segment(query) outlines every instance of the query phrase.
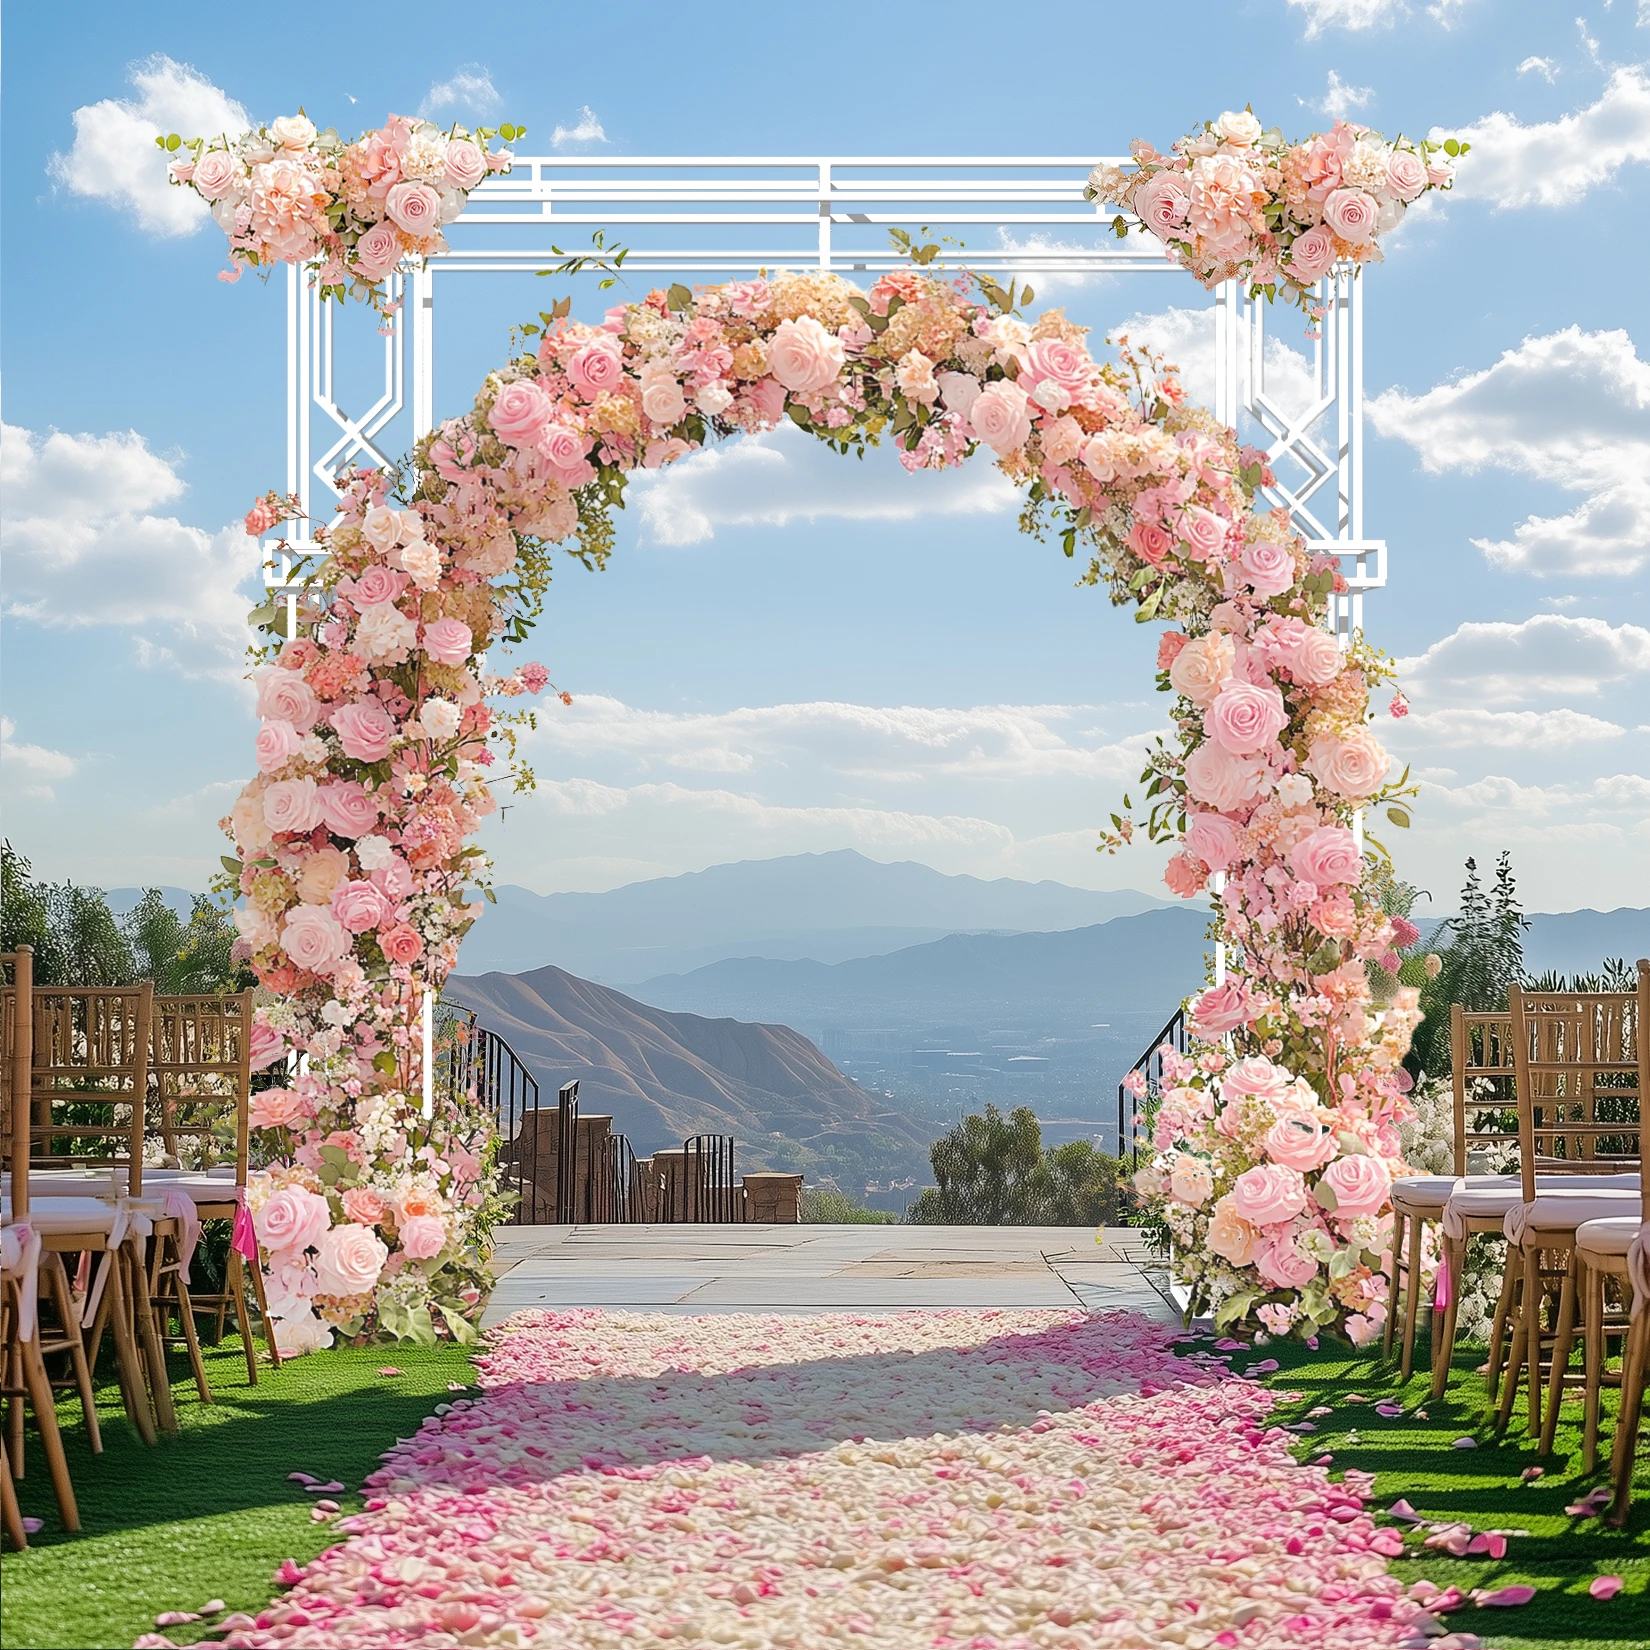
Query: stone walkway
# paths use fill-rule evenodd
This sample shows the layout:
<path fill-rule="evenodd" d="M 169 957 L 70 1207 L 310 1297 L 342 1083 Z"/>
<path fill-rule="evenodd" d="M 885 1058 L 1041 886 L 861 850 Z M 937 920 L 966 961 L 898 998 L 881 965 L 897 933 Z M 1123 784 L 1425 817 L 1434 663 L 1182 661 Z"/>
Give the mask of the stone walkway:
<path fill-rule="evenodd" d="M 498 1282 L 483 1324 L 490 1327 L 522 1308 L 610 1307 L 684 1312 L 800 1312 L 960 1307 L 1128 1309 L 1170 1324 L 1180 1317 L 1143 1265 L 1148 1257 L 1138 1232 L 1109 1229 L 1100 1244 L 1092 1227 L 920 1227 L 853 1225 L 622 1225 L 507 1227 L 495 1232 Z"/>

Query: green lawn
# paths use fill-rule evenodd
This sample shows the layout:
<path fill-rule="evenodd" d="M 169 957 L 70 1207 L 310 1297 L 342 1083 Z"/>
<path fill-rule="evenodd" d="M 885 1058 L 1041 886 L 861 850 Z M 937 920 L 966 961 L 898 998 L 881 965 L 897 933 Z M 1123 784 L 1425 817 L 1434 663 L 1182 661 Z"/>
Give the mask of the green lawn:
<path fill-rule="evenodd" d="M 65 1441 L 82 1520 L 80 1536 L 61 1536 L 43 1457 L 29 1428 L 29 1477 L 18 1487 L 23 1510 L 47 1525 L 24 1553 L 5 1552 L 0 1597 L 0 1642 L 13 1647 L 125 1647 L 153 1628 L 155 1615 L 221 1598 L 232 1609 L 256 1613 L 272 1597 L 272 1573 L 285 1556 L 304 1563 L 339 1538 L 336 1531 L 309 1518 L 309 1496 L 286 1476 L 299 1470 L 355 1489 L 398 1435 L 410 1435 L 436 1403 L 449 1398 L 448 1381 L 469 1382 L 474 1372 L 462 1348 L 377 1347 L 314 1354 L 261 1373 L 258 1386 L 249 1388 L 239 1342 L 232 1337 L 205 1354 L 215 1403 L 202 1406 L 190 1382 L 175 1385 L 181 1434 L 149 1449 L 129 1426 L 112 1383 L 101 1391 L 112 1407 L 99 1408 L 105 1451 L 94 1457 L 86 1446 L 77 1401 L 62 1405 Z M 360 1509 L 359 1495 L 333 1495 L 346 1512 Z M 387 1365 L 403 1371 L 396 1378 L 376 1374 Z"/>
<path fill-rule="evenodd" d="M 78 1538 L 58 1536 L 48 1480 L 31 1431 L 30 1476 L 20 1490 L 25 1512 L 47 1520 L 29 1553 L 4 1555 L 0 1635 L 6 1647 L 128 1647 L 164 1610 L 196 1608 L 213 1597 L 254 1613 L 271 1597 L 273 1572 L 285 1556 L 303 1563 L 337 1539 L 337 1531 L 309 1519 L 310 1497 L 286 1475 L 296 1470 L 357 1486 L 397 1435 L 406 1436 L 472 1369 L 461 1349 L 373 1348 L 329 1352 L 294 1361 L 248 1388 L 238 1343 L 206 1353 L 217 1403 L 202 1407 L 184 1382 L 177 1387 L 181 1435 L 150 1450 L 140 1444 L 116 1406 L 101 1410 L 106 1451 L 94 1459 L 85 1448 L 73 1402 L 64 1404 L 65 1433 L 85 1530 Z M 1398 1393 L 1397 1379 L 1373 1358 L 1284 1344 L 1264 1349 L 1283 1364 L 1270 1383 L 1303 1394 L 1278 1417 L 1292 1423 L 1317 1406 L 1333 1407 L 1299 1449 L 1308 1460 L 1328 1450 L 1335 1468 L 1375 1472 L 1378 1508 L 1404 1496 L 1424 1518 L 1467 1521 L 1479 1529 L 1519 1530 L 1502 1562 L 1429 1555 L 1393 1561 L 1396 1574 L 1469 1589 L 1525 1581 L 1540 1589 L 1528 1606 L 1494 1611 L 1466 1607 L 1448 1617 L 1452 1627 L 1475 1632 L 1503 1650 L 1643 1650 L 1650 1642 L 1650 1469 L 1626 1532 L 1568 1519 L 1562 1508 L 1597 1483 L 1574 1476 L 1580 1445 L 1570 1405 L 1552 1458 L 1539 1460 L 1517 1421 L 1499 1444 L 1488 1425 L 1474 1353 L 1464 1353 L 1445 1400 L 1424 1404 L 1425 1379 L 1417 1373 L 1401 1397 L 1428 1410 L 1429 1419 L 1386 1419 L 1345 1399 L 1352 1391 L 1377 1399 Z M 1594 1601 L 1585 1589 L 1595 1575 L 1624 1576 L 1625 1590 L 1610 1602 Z M 1537 1484 L 1520 1485 L 1520 1472 L 1533 1463 L 1545 1468 Z M 1451 1448 L 1461 1435 L 1479 1440 L 1474 1451 Z M 334 1496 L 348 1512 L 361 1504 L 349 1493 Z M 1232 1361 L 1239 1370 L 1255 1358 L 1239 1352 Z M 376 1373 L 387 1364 L 403 1371 L 391 1379 Z"/>
<path fill-rule="evenodd" d="M 1333 1472 L 1351 1468 L 1376 1474 L 1374 1507 L 1383 1510 L 1402 1497 L 1426 1520 L 1466 1522 L 1476 1530 L 1527 1531 L 1509 1538 L 1505 1560 L 1457 1559 L 1424 1548 L 1419 1534 L 1408 1540 L 1409 1555 L 1391 1562 L 1394 1573 L 1410 1581 L 1424 1577 L 1443 1587 L 1496 1588 L 1521 1581 L 1539 1589 L 1533 1601 L 1517 1608 L 1477 1609 L 1469 1603 L 1445 1617 L 1452 1630 L 1474 1632 L 1501 1650 L 1644 1650 L 1650 1643 L 1650 1470 L 1641 1444 L 1638 1493 L 1626 1529 L 1613 1532 L 1599 1521 L 1568 1518 L 1563 1509 L 1608 1479 L 1608 1433 L 1600 1473 L 1580 1477 L 1580 1400 L 1566 1403 L 1551 1457 L 1541 1458 L 1517 1417 L 1497 1442 L 1482 1377 L 1476 1373 L 1482 1349 L 1461 1351 L 1444 1399 L 1428 1403 L 1429 1376 L 1420 1370 L 1401 1388 L 1394 1368 L 1367 1356 L 1276 1342 L 1262 1350 L 1282 1365 L 1268 1383 L 1303 1395 L 1277 1415 L 1285 1423 L 1304 1421 L 1313 1407 L 1332 1406 L 1297 1452 L 1306 1461 L 1330 1452 Z M 1346 1400 L 1347 1393 L 1402 1400 L 1410 1413 L 1392 1420 Z M 1592 1578 L 1619 1574 L 1626 1584 L 1613 1601 L 1596 1601 L 1587 1592 Z M 1541 1479 L 1525 1485 L 1520 1476 L 1531 1465 L 1543 1468 Z M 1231 1365 L 1240 1371 L 1255 1358 L 1238 1352 Z M 1478 1447 L 1456 1450 L 1453 1440 L 1471 1436 Z M 1606 1394 L 1607 1421 L 1614 1395 Z"/>

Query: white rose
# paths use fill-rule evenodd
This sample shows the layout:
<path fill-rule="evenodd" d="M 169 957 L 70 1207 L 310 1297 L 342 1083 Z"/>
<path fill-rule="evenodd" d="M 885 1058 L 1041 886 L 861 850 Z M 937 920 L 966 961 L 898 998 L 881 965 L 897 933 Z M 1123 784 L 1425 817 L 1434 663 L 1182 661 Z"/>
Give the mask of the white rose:
<path fill-rule="evenodd" d="M 1261 122 L 1249 110 L 1238 112 L 1225 112 L 1214 124 L 1214 130 L 1221 139 L 1232 146 L 1246 148 L 1252 146 L 1260 137 L 1262 130 Z"/>
<path fill-rule="evenodd" d="M 1310 806 L 1314 799 L 1315 789 L 1310 778 L 1296 772 L 1278 779 L 1275 788 L 1278 799 L 1287 809 L 1300 809 Z"/>
<path fill-rule="evenodd" d="M 449 699 L 433 698 L 425 702 L 420 712 L 420 723 L 430 738 L 440 741 L 451 739 L 458 731 L 462 714 L 459 707 Z"/>
<path fill-rule="evenodd" d="M 681 385 L 673 371 L 666 365 L 651 362 L 641 372 L 642 402 L 643 410 L 648 418 L 658 425 L 672 426 L 682 418 L 686 410 L 686 401 Z"/>
<path fill-rule="evenodd" d="M 983 389 L 982 381 L 970 374 L 956 371 L 947 371 L 937 375 L 936 380 L 946 408 L 966 422 L 977 399 Z"/>
<path fill-rule="evenodd" d="M 716 380 L 699 389 L 695 398 L 697 407 L 708 416 L 716 416 L 726 411 L 735 398 L 724 381 Z"/>
<path fill-rule="evenodd" d="M 425 526 L 423 518 L 417 510 L 408 509 L 397 512 L 399 527 L 398 537 L 402 543 L 409 543 L 425 537 Z"/>
<path fill-rule="evenodd" d="M 440 550 L 423 539 L 415 541 L 402 550 L 400 559 L 403 569 L 421 590 L 434 590 L 440 579 L 442 564 Z"/>
<path fill-rule="evenodd" d="M 268 128 L 270 137 L 283 149 L 300 151 L 308 148 L 316 136 L 316 127 L 302 114 L 275 119 Z"/>
<path fill-rule="evenodd" d="M 389 868 L 396 856 L 393 846 L 382 836 L 370 835 L 356 839 L 355 853 L 363 870 L 370 871 Z"/>
<path fill-rule="evenodd" d="M 362 657 L 372 660 L 383 659 L 413 647 L 417 640 L 417 624 L 403 614 L 390 602 L 371 605 L 363 610 L 357 622 L 354 649 Z"/>
<path fill-rule="evenodd" d="M 361 530 L 368 543 L 374 548 L 386 553 L 397 541 L 400 536 L 401 527 L 400 512 L 380 506 L 375 506 L 368 509 L 362 523 Z"/>

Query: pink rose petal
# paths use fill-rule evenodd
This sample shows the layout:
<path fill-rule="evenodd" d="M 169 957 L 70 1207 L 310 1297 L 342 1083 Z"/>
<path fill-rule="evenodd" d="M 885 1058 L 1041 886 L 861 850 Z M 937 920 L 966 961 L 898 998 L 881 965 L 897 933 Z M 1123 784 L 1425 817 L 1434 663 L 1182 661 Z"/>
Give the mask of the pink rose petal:
<path fill-rule="evenodd" d="M 1588 1590 L 1591 1597 L 1601 1601 L 1613 1598 L 1624 1586 L 1623 1578 L 1617 1575 L 1599 1575 L 1592 1580 Z"/>
<path fill-rule="evenodd" d="M 1388 1509 L 1388 1516 L 1410 1522 L 1420 1522 L 1420 1517 L 1406 1499 L 1400 1499 Z"/>
<path fill-rule="evenodd" d="M 1452 1443 L 1452 1447 L 1458 1449 L 1476 1449 L 1478 1445 L 1477 1439 L 1467 1436 L 1456 1438 Z"/>
<path fill-rule="evenodd" d="M 1473 1595 L 1475 1602 L 1481 1607 L 1505 1607 L 1518 1606 L 1528 1603 L 1536 1595 L 1536 1588 L 1527 1584 L 1512 1584 L 1489 1592 L 1478 1592 Z"/>
<path fill-rule="evenodd" d="M 38 1534 L 44 1527 L 44 1520 L 34 1517 L 24 1516 L 21 1521 L 25 1534 L 30 1535 Z"/>
<path fill-rule="evenodd" d="M 376 1373 L 381 1377 L 391 1378 L 400 1376 L 403 1372 L 399 1367 L 393 1366 L 384 1366 L 377 1369 Z"/>
<path fill-rule="evenodd" d="M 194 1622 L 201 1619 L 200 1615 L 194 1612 L 178 1611 L 166 1611 L 156 1616 L 155 1621 L 156 1628 L 162 1628 Z"/>

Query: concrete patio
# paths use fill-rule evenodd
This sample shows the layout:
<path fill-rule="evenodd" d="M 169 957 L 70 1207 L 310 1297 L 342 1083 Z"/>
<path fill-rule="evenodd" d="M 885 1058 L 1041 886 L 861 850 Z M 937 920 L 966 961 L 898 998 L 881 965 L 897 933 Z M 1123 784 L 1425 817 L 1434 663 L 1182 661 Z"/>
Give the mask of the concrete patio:
<path fill-rule="evenodd" d="M 1133 1229 L 1108 1229 L 1099 1243 L 1092 1227 L 923 1227 L 856 1225 L 688 1225 L 510 1226 L 495 1233 L 498 1282 L 483 1323 L 490 1327 L 522 1308 L 609 1307 L 684 1312 L 800 1312 L 960 1307 L 1128 1309 L 1174 1323 L 1179 1313 L 1158 1289 L 1164 1274 L 1151 1275 L 1143 1238 Z"/>

